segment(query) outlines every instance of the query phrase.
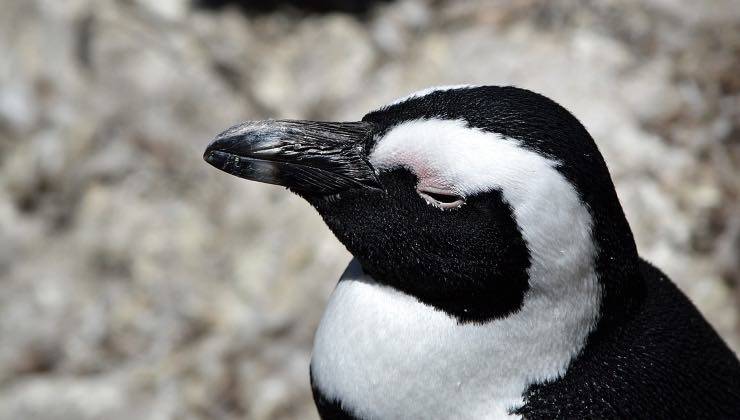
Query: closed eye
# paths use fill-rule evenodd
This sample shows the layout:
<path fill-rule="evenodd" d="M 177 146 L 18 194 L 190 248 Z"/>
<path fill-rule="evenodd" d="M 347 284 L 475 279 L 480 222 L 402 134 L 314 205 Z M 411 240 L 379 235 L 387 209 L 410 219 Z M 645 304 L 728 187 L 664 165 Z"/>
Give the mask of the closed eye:
<path fill-rule="evenodd" d="M 463 197 L 451 191 L 427 188 L 418 188 L 417 192 L 428 204 L 433 205 L 441 209 L 450 209 L 457 208 L 463 205 L 465 201 Z"/>

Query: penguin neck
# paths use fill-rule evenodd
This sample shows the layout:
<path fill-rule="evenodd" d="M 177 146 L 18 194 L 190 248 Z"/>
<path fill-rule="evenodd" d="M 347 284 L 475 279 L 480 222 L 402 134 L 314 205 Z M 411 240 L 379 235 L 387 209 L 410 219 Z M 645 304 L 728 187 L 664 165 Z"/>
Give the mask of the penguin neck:
<path fill-rule="evenodd" d="M 533 264 L 534 276 L 573 276 L 569 281 L 575 286 L 549 290 L 538 285 L 548 283 L 547 279 L 532 279 L 533 284 L 520 310 L 506 317 L 486 323 L 462 323 L 445 313 L 389 286 L 380 284 L 363 272 L 359 263 L 353 259 L 333 294 L 316 335 L 311 366 L 314 386 L 327 398 L 336 402 L 359 418 L 396 418 L 400 412 L 409 418 L 508 418 L 512 412 L 523 404 L 522 396 L 530 385 L 557 379 L 563 375 L 572 359 L 580 352 L 598 316 L 599 288 L 593 268 L 585 267 L 574 270 L 555 267 L 551 271 Z"/>

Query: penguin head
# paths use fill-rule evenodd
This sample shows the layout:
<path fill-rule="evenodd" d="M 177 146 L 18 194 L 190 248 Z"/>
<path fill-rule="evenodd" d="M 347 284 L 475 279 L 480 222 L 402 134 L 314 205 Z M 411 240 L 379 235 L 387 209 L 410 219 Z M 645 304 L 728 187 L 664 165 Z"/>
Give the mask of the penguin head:
<path fill-rule="evenodd" d="M 631 258 L 637 253 L 604 161 L 587 131 L 568 111 L 542 95 L 514 87 L 468 86 L 439 88 L 413 94 L 365 115 L 360 122 L 323 122 L 276 120 L 240 123 L 217 136 L 208 147 L 203 158 L 214 167 L 243 178 L 285 186 L 315 207 L 331 230 L 375 281 L 409 294 L 463 322 L 484 322 L 504 317 L 520 309 L 526 293 L 567 293 L 569 278 L 595 266 L 604 255 L 612 261 Z"/>

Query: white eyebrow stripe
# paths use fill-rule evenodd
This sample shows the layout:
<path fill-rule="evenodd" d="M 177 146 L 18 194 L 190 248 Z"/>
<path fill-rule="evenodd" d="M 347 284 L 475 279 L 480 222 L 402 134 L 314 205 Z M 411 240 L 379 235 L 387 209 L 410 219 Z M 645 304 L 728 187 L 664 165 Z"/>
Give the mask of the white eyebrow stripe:
<path fill-rule="evenodd" d="M 559 162 L 523 148 L 520 141 L 497 134 L 470 127 L 463 120 L 421 119 L 402 123 L 394 127 L 377 141 L 369 157 L 370 163 L 379 171 L 390 170 L 397 167 L 406 167 L 420 177 L 432 177 L 455 187 L 462 195 L 471 195 L 498 187 L 507 187 L 514 194 L 537 180 L 529 176 L 538 171 L 554 172 L 559 176 L 555 168 L 559 167 Z"/>

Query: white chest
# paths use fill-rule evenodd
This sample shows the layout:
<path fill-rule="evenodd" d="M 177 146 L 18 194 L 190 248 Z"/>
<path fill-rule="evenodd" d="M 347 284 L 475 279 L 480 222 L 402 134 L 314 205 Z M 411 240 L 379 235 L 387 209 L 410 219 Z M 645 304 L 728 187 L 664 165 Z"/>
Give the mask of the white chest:
<path fill-rule="evenodd" d="M 573 319 L 557 313 L 547 312 L 548 301 L 530 293 L 521 311 L 510 317 L 483 325 L 458 324 L 453 318 L 394 289 L 376 284 L 371 279 L 353 274 L 352 265 L 344 277 L 353 279 L 340 282 L 333 294 L 316 335 L 312 363 L 313 380 L 326 396 L 339 399 L 345 407 L 364 419 L 492 419 L 511 418 L 509 410 L 522 404 L 522 394 L 529 384 L 561 376 L 573 356 L 580 348 L 586 333 L 569 332 Z"/>

